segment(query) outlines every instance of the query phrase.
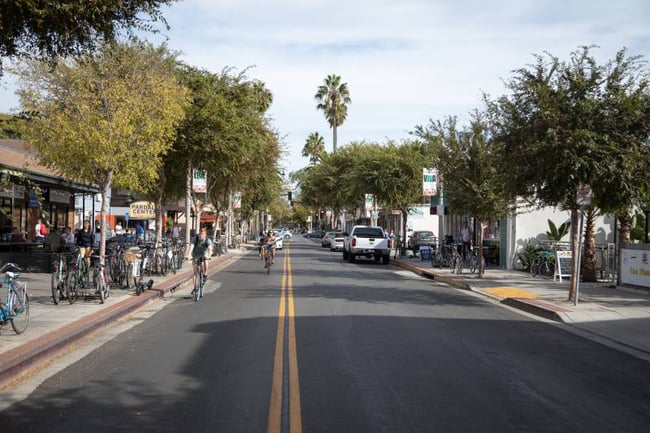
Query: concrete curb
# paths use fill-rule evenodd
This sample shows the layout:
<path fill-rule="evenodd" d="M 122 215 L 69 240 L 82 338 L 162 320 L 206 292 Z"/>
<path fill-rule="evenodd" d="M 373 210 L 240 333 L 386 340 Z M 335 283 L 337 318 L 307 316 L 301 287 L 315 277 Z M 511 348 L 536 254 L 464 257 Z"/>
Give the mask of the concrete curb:
<path fill-rule="evenodd" d="M 492 299 L 509 306 L 543 318 L 559 322 L 565 323 L 563 314 L 566 310 L 539 300 L 518 298 L 502 298 L 492 295 L 481 290 L 477 287 L 449 276 L 444 275 L 437 273 L 432 270 L 428 271 L 412 264 L 391 260 L 392 264 L 411 271 L 425 277 L 448 284 L 459 289 L 471 291 Z"/>

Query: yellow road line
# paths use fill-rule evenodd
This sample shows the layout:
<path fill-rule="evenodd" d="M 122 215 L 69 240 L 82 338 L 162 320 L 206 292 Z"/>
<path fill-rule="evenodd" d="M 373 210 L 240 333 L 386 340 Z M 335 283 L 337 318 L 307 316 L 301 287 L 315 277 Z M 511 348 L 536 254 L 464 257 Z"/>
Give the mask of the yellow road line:
<path fill-rule="evenodd" d="M 291 262 L 288 248 L 285 248 L 284 254 L 280 304 L 278 312 L 278 325 L 276 335 L 276 344 L 268 422 L 267 433 L 282 433 L 283 410 L 284 374 L 285 326 L 288 325 L 287 336 L 288 380 L 289 382 L 288 433 L 302 433 L 302 427 L 299 382 L 297 352 L 295 324 L 295 307 L 293 295 L 293 286 L 291 268 Z"/>
<path fill-rule="evenodd" d="M 492 287 L 490 288 L 480 289 L 484 292 L 491 294 L 500 298 L 536 298 L 540 296 L 538 294 L 521 289 L 513 287 Z"/>
<path fill-rule="evenodd" d="M 290 399 L 290 406 L 289 410 L 290 418 L 290 433 L 302 433 L 300 394 L 298 367 L 296 340 L 295 321 L 294 289 L 293 288 L 291 268 L 291 261 L 287 253 L 288 293 L 289 336 L 288 349 L 289 349 Z"/>

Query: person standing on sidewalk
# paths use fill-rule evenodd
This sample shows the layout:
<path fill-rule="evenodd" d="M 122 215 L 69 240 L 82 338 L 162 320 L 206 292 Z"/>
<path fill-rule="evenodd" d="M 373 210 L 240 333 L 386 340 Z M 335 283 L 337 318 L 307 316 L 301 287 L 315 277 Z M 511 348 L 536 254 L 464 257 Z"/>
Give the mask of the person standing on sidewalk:
<path fill-rule="evenodd" d="M 472 246 L 472 232 L 468 225 L 468 221 L 465 221 L 462 229 L 461 230 L 462 254 L 463 260 L 467 260 L 468 254 L 471 250 Z"/>
<path fill-rule="evenodd" d="M 90 255 L 91 255 L 94 238 L 93 234 L 90 228 L 90 223 L 88 219 L 83 222 L 83 227 L 78 233 L 76 237 L 76 244 L 79 248 L 79 253 L 82 257 L 86 263 L 87 268 L 90 269 Z"/>

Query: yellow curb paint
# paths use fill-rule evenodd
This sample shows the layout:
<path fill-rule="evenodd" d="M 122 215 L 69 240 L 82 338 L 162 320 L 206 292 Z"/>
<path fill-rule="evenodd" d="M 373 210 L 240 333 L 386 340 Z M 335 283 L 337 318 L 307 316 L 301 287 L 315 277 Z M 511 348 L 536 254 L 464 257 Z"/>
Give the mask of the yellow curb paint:
<path fill-rule="evenodd" d="M 540 296 L 538 294 L 521 289 L 513 287 L 492 287 L 490 288 L 481 289 L 481 291 L 502 298 L 537 298 Z"/>

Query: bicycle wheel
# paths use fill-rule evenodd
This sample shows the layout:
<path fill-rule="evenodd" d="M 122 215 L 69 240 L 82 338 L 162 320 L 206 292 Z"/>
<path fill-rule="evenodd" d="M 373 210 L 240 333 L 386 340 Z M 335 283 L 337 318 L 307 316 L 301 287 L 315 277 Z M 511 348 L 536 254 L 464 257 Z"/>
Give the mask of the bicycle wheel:
<path fill-rule="evenodd" d="M 161 256 L 160 261 L 160 272 L 162 276 L 166 276 L 169 270 L 169 266 L 168 257 L 166 253 Z"/>
<path fill-rule="evenodd" d="M 104 287 L 105 283 L 104 278 L 101 272 L 96 270 L 94 275 L 93 280 L 95 284 L 95 291 L 99 296 L 100 304 L 103 304 L 105 301 L 105 292 Z"/>
<path fill-rule="evenodd" d="M 474 254 L 472 254 L 470 258 L 469 267 L 470 272 L 472 273 L 476 272 L 478 263 L 478 257 Z"/>
<path fill-rule="evenodd" d="M 459 255 L 456 259 L 456 272 L 457 274 L 461 274 L 462 273 L 463 265 L 463 258 L 460 256 Z"/>
<path fill-rule="evenodd" d="M 197 270 L 195 273 L 194 282 L 194 288 L 193 292 L 195 300 L 197 302 L 200 298 L 200 294 L 202 283 L 202 278 L 203 278 L 201 270 Z"/>
<path fill-rule="evenodd" d="M 16 293 L 15 300 L 12 313 L 11 322 L 12 327 L 17 334 L 21 334 L 27 329 L 29 322 L 29 298 L 24 288 Z"/>
<path fill-rule="evenodd" d="M 79 284 L 78 279 L 75 272 L 77 271 L 73 270 L 68 273 L 66 280 L 66 296 L 70 304 L 74 304 L 78 298 L 78 290 Z"/>
<path fill-rule="evenodd" d="M 51 286 L 52 298 L 55 305 L 58 305 L 60 300 L 60 287 L 62 284 L 62 276 L 58 270 L 56 272 L 52 273 L 51 278 Z"/>
<path fill-rule="evenodd" d="M 549 279 L 553 277 L 555 269 L 554 263 L 548 260 L 543 260 L 540 264 L 537 271 L 542 278 Z"/>
<path fill-rule="evenodd" d="M 271 265 L 272 265 L 271 252 L 269 251 L 267 251 L 265 258 L 265 263 L 267 271 L 267 275 L 268 274 L 270 273 Z"/>

